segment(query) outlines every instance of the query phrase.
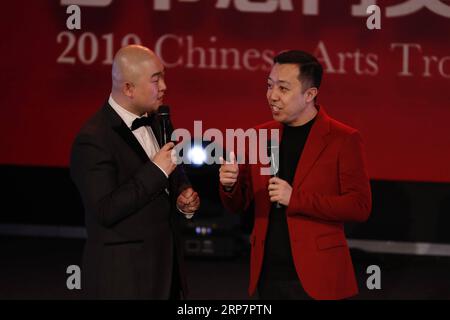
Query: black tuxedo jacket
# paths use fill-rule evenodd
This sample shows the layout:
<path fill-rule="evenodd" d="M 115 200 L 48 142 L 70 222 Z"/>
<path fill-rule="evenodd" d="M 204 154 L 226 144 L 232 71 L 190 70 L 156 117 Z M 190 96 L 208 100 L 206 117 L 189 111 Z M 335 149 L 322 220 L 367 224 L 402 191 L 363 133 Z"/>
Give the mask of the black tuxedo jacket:
<path fill-rule="evenodd" d="M 86 123 L 77 136 L 73 144 L 70 164 L 71 176 L 79 191 L 85 208 L 85 220 L 88 236 L 84 250 L 82 274 L 82 288 L 89 298 L 122 299 L 168 299 L 172 281 L 180 275 L 181 285 L 186 295 L 181 248 L 177 234 L 177 220 L 181 215 L 176 209 L 175 201 L 179 194 L 189 183 L 180 165 L 167 179 L 163 172 L 150 160 L 134 135 L 111 106 L 107 103 Z M 158 140 L 160 133 L 157 118 L 153 117 L 152 128 Z M 171 192 L 167 195 L 166 188 Z"/>

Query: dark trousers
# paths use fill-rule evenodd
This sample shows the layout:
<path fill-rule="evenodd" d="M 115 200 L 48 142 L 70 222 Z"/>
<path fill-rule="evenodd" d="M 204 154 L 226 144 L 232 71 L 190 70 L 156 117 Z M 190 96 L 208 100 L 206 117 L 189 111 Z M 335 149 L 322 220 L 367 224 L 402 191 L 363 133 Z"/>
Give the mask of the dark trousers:
<path fill-rule="evenodd" d="M 264 279 L 260 279 L 258 286 L 258 291 L 259 299 L 264 300 L 312 300 L 312 298 L 306 293 L 301 284 L 299 280 L 286 280 Z"/>
<path fill-rule="evenodd" d="M 173 258 L 172 277 L 171 286 L 170 291 L 169 300 L 182 300 L 183 298 L 181 283 L 180 277 L 180 273 L 177 256 L 174 252 Z"/>

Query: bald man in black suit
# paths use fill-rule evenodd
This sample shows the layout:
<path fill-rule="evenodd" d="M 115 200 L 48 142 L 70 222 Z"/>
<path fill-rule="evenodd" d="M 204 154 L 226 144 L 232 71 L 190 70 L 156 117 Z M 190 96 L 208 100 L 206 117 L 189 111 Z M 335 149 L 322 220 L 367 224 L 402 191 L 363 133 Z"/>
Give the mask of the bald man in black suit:
<path fill-rule="evenodd" d="M 99 299 L 180 299 L 186 294 L 182 254 L 177 231 L 177 221 L 179 216 L 191 217 L 200 206 L 199 196 L 191 187 L 181 167 L 174 164 L 171 158 L 173 142 L 160 147 L 158 120 L 155 114 L 162 101 L 166 88 L 164 77 L 164 67 L 160 59 L 150 50 L 142 46 L 132 45 L 121 49 L 115 56 L 112 71 L 112 91 L 108 101 L 83 127 L 77 136 L 73 145 L 70 165 L 71 175 L 81 195 L 85 210 L 85 219 L 88 236 L 85 247 L 82 272 L 82 287 L 88 298 Z"/>

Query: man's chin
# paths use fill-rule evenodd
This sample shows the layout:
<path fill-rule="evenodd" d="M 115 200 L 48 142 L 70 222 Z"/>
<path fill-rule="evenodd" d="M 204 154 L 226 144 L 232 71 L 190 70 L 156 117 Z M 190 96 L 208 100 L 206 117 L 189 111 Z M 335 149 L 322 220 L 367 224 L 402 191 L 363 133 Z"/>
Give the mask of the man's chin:
<path fill-rule="evenodd" d="M 164 104 L 164 100 L 161 98 L 162 99 L 158 99 L 157 102 L 158 107 Z"/>
<path fill-rule="evenodd" d="M 152 114 L 157 112 L 161 104 L 157 103 L 159 104 L 155 104 L 147 108 L 147 112 L 148 114 Z"/>
<path fill-rule="evenodd" d="M 158 110 L 160 106 L 162 106 L 164 103 L 165 102 L 161 99 L 160 101 L 159 99 L 156 105 L 156 110 Z"/>
<path fill-rule="evenodd" d="M 284 118 L 280 115 L 282 114 L 276 114 L 272 113 L 273 120 L 275 120 L 275 121 L 283 123 Z"/>

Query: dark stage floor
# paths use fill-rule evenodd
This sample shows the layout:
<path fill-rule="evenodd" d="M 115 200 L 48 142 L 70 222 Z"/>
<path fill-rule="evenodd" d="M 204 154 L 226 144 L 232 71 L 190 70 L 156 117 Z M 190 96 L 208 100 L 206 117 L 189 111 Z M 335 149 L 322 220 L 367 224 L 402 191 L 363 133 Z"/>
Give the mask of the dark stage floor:
<path fill-rule="evenodd" d="M 84 241 L 78 240 L 22 237 L 20 238 L 0 237 L 0 299 L 77 299 L 80 295 L 75 291 L 71 291 L 66 288 L 66 268 L 70 265 L 79 265 Z M 450 257 L 435 257 L 376 254 L 371 254 L 356 250 L 352 250 L 352 255 L 358 277 L 360 295 L 355 299 L 450 299 Z M 248 273 L 248 257 L 245 253 L 233 259 L 187 258 L 188 276 L 188 282 L 190 289 L 190 299 L 250 299 L 247 295 Z M 369 290 L 365 287 L 368 276 L 365 269 L 370 265 L 378 265 L 381 269 L 381 290 Z"/>

